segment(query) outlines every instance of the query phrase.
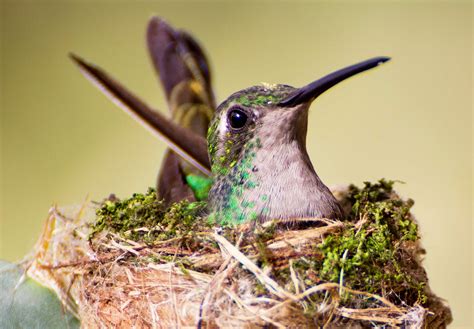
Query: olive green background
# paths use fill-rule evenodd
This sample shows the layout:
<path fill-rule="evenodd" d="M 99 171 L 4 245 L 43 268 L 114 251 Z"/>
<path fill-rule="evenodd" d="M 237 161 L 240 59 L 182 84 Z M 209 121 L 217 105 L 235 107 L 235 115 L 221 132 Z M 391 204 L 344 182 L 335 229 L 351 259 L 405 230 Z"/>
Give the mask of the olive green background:
<path fill-rule="evenodd" d="M 211 59 L 217 100 L 221 101 L 232 92 L 261 82 L 282 83 L 300 86 L 336 69 L 378 55 L 392 56 L 394 61 L 343 83 L 320 97 L 314 104 L 310 115 L 308 147 L 317 172 L 328 185 L 354 183 L 386 177 L 407 182 L 397 187 L 403 196 L 415 198 L 414 212 L 420 223 L 427 254 L 425 263 L 434 291 L 448 300 L 452 307 L 457 328 L 472 326 L 472 112 L 472 4 L 468 2 L 241 2 L 218 2 L 10 1 L 3 1 L 1 9 L 1 171 L 0 259 L 19 260 L 33 246 L 52 203 L 65 205 L 81 203 L 88 195 L 98 200 L 112 192 L 124 197 L 153 185 L 165 146 L 113 105 L 82 77 L 66 56 L 71 50 L 104 67 L 151 104 L 166 112 L 166 105 L 149 60 L 144 41 L 145 25 L 151 15 L 159 14 L 175 25 L 188 29 L 202 41 Z"/>

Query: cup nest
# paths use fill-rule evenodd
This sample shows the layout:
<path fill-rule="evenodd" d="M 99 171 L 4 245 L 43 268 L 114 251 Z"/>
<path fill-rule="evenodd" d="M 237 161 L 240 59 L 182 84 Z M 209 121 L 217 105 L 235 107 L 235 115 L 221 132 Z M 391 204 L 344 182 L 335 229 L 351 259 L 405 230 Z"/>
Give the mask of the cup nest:
<path fill-rule="evenodd" d="M 243 328 L 266 327 L 288 328 L 351 327 L 356 328 L 375 327 L 432 328 L 445 327 L 453 320 L 448 305 L 430 290 L 426 273 L 421 263 L 423 254 L 417 224 L 410 212 L 413 201 L 401 199 L 392 189 L 394 182 L 382 180 L 376 183 L 367 183 L 361 188 L 351 186 L 333 190 L 348 216 L 343 220 L 309 218 L 244 225 L 234 228 L 217 226 L 206 219 L 204 203 L 181 202 L 167 207 L 156 199 L 156 193 L 151 188 L 146 194 L 135 194 L 129 199 L 119 200 L 112 196 L 100 203 L 88 201 L 77 207 L 51 208 L 41 237 L 25 264 L 29 275 L 55 290 L 65 307 L 79 318 L 83 327 L 139 327 L 162 328 L 185 326 L 204 328 Z"/>

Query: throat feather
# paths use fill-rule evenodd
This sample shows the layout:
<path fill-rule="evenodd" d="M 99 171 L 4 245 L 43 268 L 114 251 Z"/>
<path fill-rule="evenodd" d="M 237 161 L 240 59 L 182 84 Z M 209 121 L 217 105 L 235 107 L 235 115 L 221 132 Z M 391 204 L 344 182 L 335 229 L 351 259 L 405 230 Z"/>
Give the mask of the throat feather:
<path fill-rule="evenodd" d="M 259 184 L 256 179 L 255 170 L 255 166 L 256 152 L 261 146 L 259 139 L 249 141 L 244 145 L 239 159 L 234 159 L 231 161 L 218 161 L 213 168 L 215 175 L 215 182 L 210 192 L 210 201 L 212 220 L 222 225 L 236 225 L 248 221 L 256 220 L 259 214 L 256 210 L 257 202 L 246 200 L 245 196 L 257 189 Z"/>

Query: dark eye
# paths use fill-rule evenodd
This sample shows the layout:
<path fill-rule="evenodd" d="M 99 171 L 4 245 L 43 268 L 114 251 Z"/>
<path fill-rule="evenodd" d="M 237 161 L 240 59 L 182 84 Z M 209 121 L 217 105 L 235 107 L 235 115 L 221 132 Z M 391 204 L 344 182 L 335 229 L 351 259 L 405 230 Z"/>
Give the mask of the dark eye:
<path fill-rule="evenodd" d="M 228 116 L 228 121 L 230 125 L 233 129 L 240 129 L 244 127 L 248 120 L 248 116 L 242 109 L 238 108 L 234 108 L 229 111 Z"/>

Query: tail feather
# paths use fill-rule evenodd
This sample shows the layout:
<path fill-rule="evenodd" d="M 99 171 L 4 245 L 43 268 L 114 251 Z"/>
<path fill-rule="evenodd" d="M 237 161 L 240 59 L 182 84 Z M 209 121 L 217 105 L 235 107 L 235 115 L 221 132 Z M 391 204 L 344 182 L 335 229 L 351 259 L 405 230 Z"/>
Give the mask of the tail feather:
<path fill-rule="evenodd" d="M 97 66 L 88 63 L 74 54 L 70 54 L 70 58 L 74 61 L 86 78 L 90 80 L 96 87 L 120 107 L 156 135 L 163 139 L 171 149 L 189 162 L 193 167 L 198 169 L 205 174 L 210 174 L 210 165 L 205 138 L 173 122 L 151 108 L 106 72 Z"/>

